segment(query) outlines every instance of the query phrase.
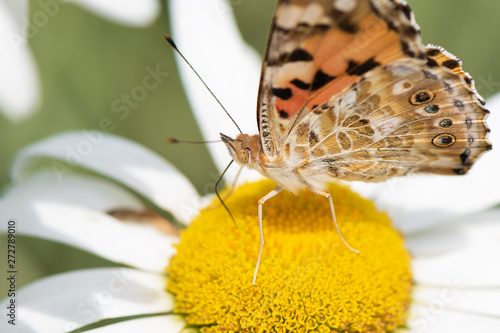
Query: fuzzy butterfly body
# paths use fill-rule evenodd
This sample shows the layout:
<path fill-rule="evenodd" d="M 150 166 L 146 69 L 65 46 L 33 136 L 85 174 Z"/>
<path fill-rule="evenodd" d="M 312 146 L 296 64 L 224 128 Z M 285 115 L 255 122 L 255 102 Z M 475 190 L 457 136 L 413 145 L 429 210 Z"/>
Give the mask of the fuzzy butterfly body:
<path fill-rule="evenodd" d="M 421 42 L 420 29 L 409 6 L 402 0 L 280 0 L 277 5 L 261 76 L 257 113 L 259 136 L 240 135 L 234 140 L 224 135 L 222 137 L 234 159 L 241 164 L 257 170 L 267 177 L 276 181 L 281 187 L 295 192 L 305 187 L 322 194 L 326 185 L 335 179 L 374 182 L 414 173 L 432 173 L 444 175 L 464 175 L 482 152 L 492 148 L 486 137 L 489 130 L 484 122 L 489 112 L 483 107 L 484 101 L 476 91 L 471 76 L 462 70 L 461 60 L 439 47 L 430 45 L 425 48 Z"/>

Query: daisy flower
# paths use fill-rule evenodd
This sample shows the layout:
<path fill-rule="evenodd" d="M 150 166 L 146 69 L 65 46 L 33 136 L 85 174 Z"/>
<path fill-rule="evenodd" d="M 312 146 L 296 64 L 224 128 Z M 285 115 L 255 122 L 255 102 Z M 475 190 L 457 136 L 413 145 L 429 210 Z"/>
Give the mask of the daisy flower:
<path fill-rule="evenodd" d="M 27 118 L 35 111 L 40 99 L 40 91 L 38 73 L 31 50 L 28 45 L 30 38 L 35 38 L 37 34 L 67 3 L 75 3 L 105 18 L 120 24 L 135 26 L 144 26 L 153 22 L 159 14 L 160 8 L 159 2 L 155 0 L 100 1 L 92 0 L 82 0 L 62 1 L 56 0 L 40 1 L 38 10 L 30 13 L 28 1 L 24 0 L 0 0 L 0 51 L 0 71 L 2 75 L 0 82 L 0 112 L 12 122 L 18 122 Z"/>
<path fill-rule="evenodd" d="M 500 184 L 500 177 L 494 168 L 500 156 L 494 149 L 480 159 L 467 176 L 453 177 L 442 189 L 440 184 L 446 177 L 423 177 L 370 186 L 351 185 L 389 214 L 379 212 L 374 204 L 341 185 L 332 185 L 331 189 L 343 233 L 362 253 L 358 256 L 348 251 L 340 242 L 331 225 L 326 201 L 306 192 L 298 197 L 284 192 L 264 205 L 264 219 L 267 244 L 256 287 L 250 284 L 259 247 L 255 202 L 271 188 L 269 181 L 252 182 L 237 189 L 226 201 L 235 217 L 234 224 L 223 208 L 215 203 L 205 210 L 206 200 L 198 195 L 187 179 L 167 162 L 144 147 L 126 139 L 96 131 L 60 133 L 22 149 L 12 162 L 10 177 L 12 183 L 0 199 L 0 219 L 6 223 L 3 232 L 40 237 L 72 245 L 129 266 L 125 268 L 83 270 L 48 277 L 18 290 L 0 303 L 5 315 L 0 323 L 2 332 L 68 332 L 94 328 L 99 332 L 129 331 L 166 332 L 257 331 L 448 332 L 493 331 L 500 326 L 500 268 L 495 263 L 499 255 L 500 209 L 491 207 L 499 202 L 499 191 L 486 192 L 485 184 Z M 258 58 L 240 38 L 231 15 L 222 15 L 206 1 L 170 1 L 172 17 L 179 17 L 190 8 L 217 26 L 217 33 L 209 34 L 211 47 L 230 44 L 226 51 L 207 61 L 207 54 L 195 55 L 207 36 L 197 34 L 182 36 L 182 20 L 174 22 L 177 43 L 226 105 L 237 104 L 231 87 L 257 84 Z M 213 101 L 204 100 L 208 95 L 190 73 L 180 70 L 199 122 L 208 138 L 228 126 Z M 212 68 L 224 68 L 235 58 L 247 72 L 229 82 L 220 82 Z M 172 228 L 161 232 L 154 226 L 165 221 L 187 226 L 179 237 Z M 500 141 L 494 130 L 500 129 L 500 121 L 493 111 L 489 121 L 494 146 Z M 489 101 L 488 107 L 494 111 L 500 105 L 500 95 Z M 217 162 L 225 147 L 212 147 L 213 155 Z M 393 229 L 388 214 L 401 231 Z M 256 94 L 253 89 L 236 94 Z M 200 56 L 211 65 L 204 68 Z M 436 192 L 436 198 L 429 194 L 429 188 Z"/>

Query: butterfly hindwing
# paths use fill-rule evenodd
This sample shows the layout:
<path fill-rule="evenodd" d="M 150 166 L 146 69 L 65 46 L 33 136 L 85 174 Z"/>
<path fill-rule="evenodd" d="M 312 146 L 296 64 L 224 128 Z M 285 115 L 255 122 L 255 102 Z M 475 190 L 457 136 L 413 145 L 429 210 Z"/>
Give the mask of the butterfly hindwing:
<path fill-rule="evenodd" d="M 467 84 L 463 77 L 442 66 L 430 67 L 416 59 L 401 59 L 375 69 L 364 76 L 340 96 L 334 96 L 300 121 L 290 135 L 283 152 L 285 160 L 302 161 L 302 171 L 310 174 L 327 173 L 333 178 L 348 180 L 379 181 L 410 173 L 425 172 L 449 175 L 465 173 L 481 153 L 492 148 L 486 138 L 488 131 L 484 121 L 489 112 L 482 107 L 477 94 Z"/>

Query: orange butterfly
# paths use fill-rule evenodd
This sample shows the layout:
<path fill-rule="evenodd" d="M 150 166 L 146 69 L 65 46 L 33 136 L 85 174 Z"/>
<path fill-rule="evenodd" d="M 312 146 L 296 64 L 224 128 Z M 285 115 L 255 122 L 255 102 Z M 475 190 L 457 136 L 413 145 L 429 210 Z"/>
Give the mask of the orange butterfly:
<path fill-rule="evenodd" d="M 402 0 L 279 0 L 276 8 L 261 76 L 257 112 L 259 135 L 240 134 L 234 139 L 221 133 L 221 137 L 235 162 L 253 169 L 278 183 L 277 187 L 259 201 L 258 214 L 261 233 L 261 245 L 253 282 L 255 283 L 264 244 L 262 221 L 262 204 L 284 189 L 294 192 L 307 188 L 328 198 L 334 223 L 338 231 L 331 195 L 325 191 L 327 184 L 335 180 L 376 182 L 413 173 L 431 173 L 445 175 L 464 175 L 481 154 L 492 148 L 486 137 L 489 130 L 484 122 L 489 112 L 483 107 L 485 100 L 476 92 L 472 77 L 462 70 L 461 61 L 440 47 L 430 45 L 425 48 L 421 42 L 420 29 L 408 4 Z M 351 250 L 355 251 L 342 239 Z"/>

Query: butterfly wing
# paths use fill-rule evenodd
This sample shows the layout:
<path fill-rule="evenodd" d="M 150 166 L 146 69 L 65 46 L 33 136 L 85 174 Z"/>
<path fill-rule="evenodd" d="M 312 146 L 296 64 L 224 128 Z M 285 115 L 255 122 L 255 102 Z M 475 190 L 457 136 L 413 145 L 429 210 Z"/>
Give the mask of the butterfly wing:
<path fill-rule="evenodd" d="M 318 0 L 314 1 L 296 0 L 283 0 L 278 2 L 275 14 L 262 71 L 258 102 L 258 122 L 263 150 L 269 160 L 275 159 L 281 152 L 292 128 L 318 105 L 343 92 L 364 74 L 383 64 L 402 58 L 427 59 L 420 38 L 420 31 L 411 11 L 404 1 L 374 0 Z"/>
<path fill-rule="evenodd" d="M 480 154 L 492 147 L 485 137 L 489 131 L 484 121 L 488 113 L 482 106 L 481 99 L 468 84 L 462 75 L 458 75 L 444 65 L 430 66 L 414 59 L 400 59 L 368 72 L 341 96 L 332 98 L 321 105 L 299 123 L 285 144 L 284 157 L 290 160 L 303 161 L 300 167 L 307 179 L 307 174 L 326 173 L 330 176 L 347 180 L 380 181 L 397 176 L 423 172 L 447 175 L 465 174 Z M 433 53 L 436 49 L 431 47 L 428 52 Z"/>
<path fill-rule="evenodd" d="M 425 172 L 448 175 L 465 173 L 481 153 L 492 148 L 486 137 L 489 130 L 484 122 L 489 112 L 483 108 L 484 101 L 475 90 L 472 78 L 463 71 L 460 60 L 441 48 L 434 46 L 423 47 L 418 26 L 409 7 L 402 1 L 365 0 L 351 1 L 336 0 L 325 2 L 283 1 L 279 3 L 263 72 L 260 99 L 263 106 L 258 114 L 262 145 L 269 158 L 284 161 L 308 183 L 310 188 L 320 187 L 325 176 L 350 180 L 379 181 L 416 172 Z"/>

